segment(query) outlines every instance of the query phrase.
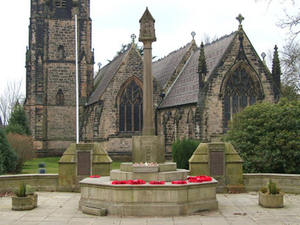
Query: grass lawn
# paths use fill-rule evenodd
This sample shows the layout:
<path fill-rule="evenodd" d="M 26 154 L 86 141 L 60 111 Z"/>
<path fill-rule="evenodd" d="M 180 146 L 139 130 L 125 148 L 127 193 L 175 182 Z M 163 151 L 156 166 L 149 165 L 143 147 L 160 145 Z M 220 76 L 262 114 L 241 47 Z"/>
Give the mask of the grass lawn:
<path fill-rule="evenodd" d="M 60 158 L 61 157 L 47 157 L 43 158 L 35 158 L 25 163 L 22 168 L 22 174 L 34 174 L 38 173 L 39 165 L 39 163 L 45 163 L 46 174 L 47 173 L 52 173 L 57 174 L 58 172 L 58 162 Z"/>
<path fill-rule="evenodd" d="M 39 163 L 45 163 L 46 174 L 47 173 L 52 174 L 57 174 L 58 172 L 58 162 L 60 158 L 61 157 L 46 157 L 42 158 L 35 158 L 32 160 L 26 162 L 22 168 L 22 170 L 21 174 L 34 174 L 38 173 L 39 165 Z M 122 162 L 113 162 L 112 165 L 112 169 L 119 169 L 120 167 L 120 163 Z"/>

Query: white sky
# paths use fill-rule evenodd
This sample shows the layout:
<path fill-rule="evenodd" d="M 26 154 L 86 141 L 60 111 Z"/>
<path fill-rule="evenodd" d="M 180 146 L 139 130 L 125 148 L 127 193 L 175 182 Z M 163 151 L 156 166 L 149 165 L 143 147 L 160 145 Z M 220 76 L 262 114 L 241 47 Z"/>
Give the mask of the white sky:
<path fill-rule="evenodd" d="M 274 0 L 268 7 L 268 1 L 263 0 L 259 2 L 255 2 L 255 0 L 211 0 L 207 1 L 193 0 L 111 0 L 107 1 L 101 0 L 91 0 L 92 36 L 93 36 L 92 45 L 95 51 L 95 70 L 98 70 L 97 62 L 101 62 L 103 67 L 107 63 L 107 59 L 111 60 L 120 49 L 122 44 L 128 44 L 131 40 L 131 34 L 139 35 L 139 20 L 147 7 L 156 21 L 155 26 L 157 41 L 152 45 L 153 49 L 153 56 L 160 58 L 166 56 L 171 52 L 178 49 L 192 40 L 191 32 L 196 31 L 195 41 L 199 46 L 204 35 L 207 34 L 211 37 L 217 36 L 220 37 L 238 29 L 238 22 L 235 18 L 241 13 L 245 19 L 242 24 L 245 31 L 260 56 L 262 52 L 273 51 L 274 45 L 277 44 L 280 50 L 284 42 L 286 32 L 275 25 L 279 18 L 284 18 L 284 5 L 280 4 L 281 0 Z M 12 82 L 22 80 L 22 92 L 25 93 L 25 54 L 28 43 L 28 31 L 30 12 L 30 0 L 15 0 L 1 2 L 2 13 L 0 14 L 1 30 L 0 43 L 2 44 L 1 48 L 0 61 L 1 62 L 0 71 L 1 80 L 0 85 L 0 92 L 1 94 L 8 82 Z M 290 1 L 285 1 L 286 7 L 291 8 Z"/>

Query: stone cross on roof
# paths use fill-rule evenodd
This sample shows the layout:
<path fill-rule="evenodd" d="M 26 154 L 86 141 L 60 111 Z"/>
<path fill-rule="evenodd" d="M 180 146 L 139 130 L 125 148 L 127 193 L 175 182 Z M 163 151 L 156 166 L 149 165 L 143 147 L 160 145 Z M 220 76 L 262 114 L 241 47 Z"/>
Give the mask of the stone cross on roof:
<path fill-rule="evenodd" d="M 131 35 L 132 41 L 133 44 L 135 41 L 136 35 L 134 34 Z"/>
<path fill-rule="evenodd" d="M 196 34 L 193 30 L 191 33 L 193 40 Z"/>
<path fill-rule="evenodd" d="M 239 21 L 239 25 L 241 25 L 242 22 L 245 18 L 240 14 L 239 13 L 238 17 L 235 18 Z"/>

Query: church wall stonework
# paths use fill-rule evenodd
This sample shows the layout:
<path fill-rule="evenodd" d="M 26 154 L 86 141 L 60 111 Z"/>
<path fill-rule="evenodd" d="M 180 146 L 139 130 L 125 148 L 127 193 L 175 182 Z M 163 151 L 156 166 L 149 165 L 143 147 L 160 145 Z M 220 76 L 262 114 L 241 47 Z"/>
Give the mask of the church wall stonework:
<path fill-rule="evenodd" d="M 202 113 L 201 120 L 201 132 L 202 134 L 201 139 L 207 141 L 212 141 L 213 136 L 223 135 L 225 131 L 224 124 L 224 97 L 220 91 L 221 86 L 225 76 L 230 76 L 231 74 L 227 72 L 233 67 L 235 63 L 239 63 L 239 59 L 237 58 L 240 47 L 240 42 L 238 34 L 235 39 L 224 58 L 222 66 L 219 66 L 212 76 L 209 81 L 209 87 L 207 91 Z M 257 99 L 271 102 L 275 102 L 272 79 L 265 67 L 260 60 L 247 37 L 244 36 L 243 41 L 243 46 L 247 59 L 241 60 L 253 70 L 252 74 L 256 74 L 257 78 L 262 86 L 263 90 L 262 89 L 263 94 L 262 99 Z"/>
<path fill-rule="evenodd" d="M 95 103 L 92 105 L 87 106 L 85 110 L 88 115 L 85 115 L 83 132 L 82 136 L 86 142 L 95 141 L 101 141 L 107 152 L 111 153 L 118 152 L 127 155 L 131 155 L 132 143 L 131 137 L 134 133 L 130 132 L 120 132 L 119 123 L 119 97 L 123 87 L 129 80 L 133 79 L 142 86 L 143 74 L 143 63 L 142 58 L 134 46 L 132 47 L 127 54 L 128 54 L 122 62 L 121 65 L 105 90 L 99 99 L 99 103 Z M 154 81 L 154 111 L 161 100 L 159 96 L 161 91 L 157 83 Z M 97 108 L 101 107 L 101 112 L 97 112 Z M 137 134 L 141 132 L 133 132 Z M 125 159 L 129 159 L 128 157 L 124 157 Z M 98 115 L 99 119 L 96 119 Z"/>
<path fill-rule="evenodd" d="M 194 105 L 188 105 L 179 107 L 175 107 L 159 110 L 158 115 L 159 119 L 158 120 L 158 134 L 160 135 L 164 135 L 165 139 L 166 151 L 167 155 L 172 153 L 172 144 L 177 140 L 181 140 L 185 138 L 197 139 L 195 135 L 196 128 L 195 123 L 194 123 L 192 127 L 193 131 L 191 131 L 192 135 L 190 136 L 189 137 L 188 115 L 190 111 L 190 109 L 193 113 L 193 115 L 195 115 L 196 107 L 195 103 Z M 195 119 L 194 117 L 193 120 Z"/>

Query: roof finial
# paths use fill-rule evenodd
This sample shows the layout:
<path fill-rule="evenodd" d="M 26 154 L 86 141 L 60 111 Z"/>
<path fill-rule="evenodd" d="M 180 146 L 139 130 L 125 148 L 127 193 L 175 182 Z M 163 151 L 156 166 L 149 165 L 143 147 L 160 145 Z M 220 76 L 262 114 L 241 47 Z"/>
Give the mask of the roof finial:
<path fill-rule="evenodd" d="M 196 34 L 193 30 L 191 33 L 193 39 L 193 41 Z"/>
<path fill-rule="evenodd" d="M 134 34 L 131 35 L 132 41 L 133 44 L 135 41 L 136 35 Z"/>
<path fill-rule="evenodd" d="M 239 26 L 241 27 L 243 25 L 241 25 L 243 20 L 245 19 L 240 13 L 237 18 L 236 16 L 236 18 L 239 22 Z"/>

